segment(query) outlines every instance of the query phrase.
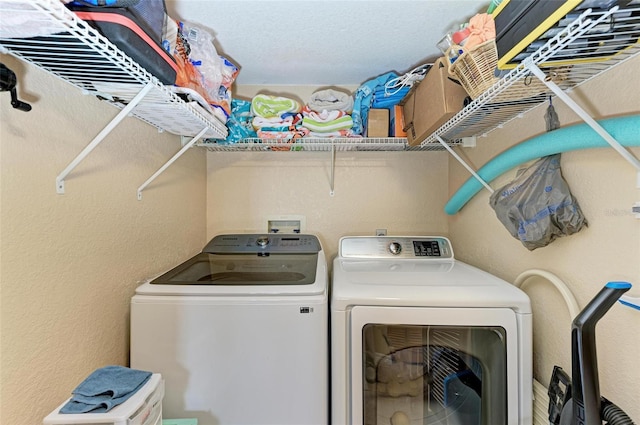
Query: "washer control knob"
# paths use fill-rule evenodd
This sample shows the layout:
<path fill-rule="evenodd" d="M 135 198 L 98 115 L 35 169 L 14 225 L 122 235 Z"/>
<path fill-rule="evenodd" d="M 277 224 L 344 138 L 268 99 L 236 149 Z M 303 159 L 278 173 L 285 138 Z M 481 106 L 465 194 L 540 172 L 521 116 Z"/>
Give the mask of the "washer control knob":
<path fill-rule="evenodd" d="M 270 242 L 268 236 L 261 236 L 257 238 L 256 242 L 258 246 L 262 247 L 266 247 Z"/>
<path fill-rule="evenodd" d="M 391 242 L 388 247 L 389 252 L 394 255 L 398 255 L 401 253 L 402 249 L 402 247 L 400 243 L 398 242 Z"/>

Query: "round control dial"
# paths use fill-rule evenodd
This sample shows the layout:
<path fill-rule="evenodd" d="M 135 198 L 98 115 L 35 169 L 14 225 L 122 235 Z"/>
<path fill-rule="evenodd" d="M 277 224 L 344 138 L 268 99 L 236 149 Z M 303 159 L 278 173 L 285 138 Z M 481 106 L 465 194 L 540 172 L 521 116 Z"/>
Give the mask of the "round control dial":
<path fill-rule="evenodd" d="M 402 249 L 402 247 L 400 243 L 398 242 L 391 242 L 388 247 L 389 252 L 394 255 L 398 255 L 401 253 Z"/>
<path fill-rule="evenodd" d="M 270 240 L 269 240 L 268 236 L 259 236 L 256 241 L 257 245 L 261 247 L 265 247 L 269 244 Z"/>

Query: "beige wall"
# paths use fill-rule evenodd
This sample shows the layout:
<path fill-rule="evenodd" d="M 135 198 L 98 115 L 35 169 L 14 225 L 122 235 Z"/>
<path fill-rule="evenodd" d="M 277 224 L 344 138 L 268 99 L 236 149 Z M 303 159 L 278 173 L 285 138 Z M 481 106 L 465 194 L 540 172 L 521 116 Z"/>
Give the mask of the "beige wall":
<path fill-rule="evenodd" d="M 65 195 L 56 194 L 55 178 L 118 111 L 32 67 L 1 55 L 0 60 L 18 73 L 21 97 L 32 104 L 33 110 L 27 113 L 11 109 L 8 92 L 0 94 L 1 221 L 0 296 L 0 356 L 0 424 L 5 425 L 32 425 L 42 423 L 42 418 L 67 398 L 80 381 L 96 368 L 111 364 L 128 365 L 129 300 L 139 281 L 165 270 L 199 251 L 205 242 L 205 153 L 201 150 L 190 150 L 147 188 L 141 202 L 136 199 L 136 189 L 181 147 L 179 137 L 163 133 L 133 118 L 127 118 L 67 177 Z"/>
<path fill-rule="evenodd" d="M 442 212 L 447 194 L 446 187 L 447 163 L 445 153 L 409 152 L 336 152 L 334 196 L 330 196 L 330 152 L 267 152 L 263 153 L 208 153 L 207 233 L 209 237 L 222 232 L 266 232 L 268 216 L 293 214 L 306 216 L 306 231 L 319 235 L 329 261 L 337 251 L 339 237 L 345 235 L 374 235 L 376 229 L 385 228 L 389 234 L 446 234 L 448 230 L 446 218 Z"/>
<path fill-rule="evenodd" d="M 461 211 L 450 219 L 450 232 L 458 257 L 510 281 L 527 269 L 538 268 L 550 271 L 562 279 L 574 293 L 580 307 L 584 307 L 606 282 L 614 280 L 628 281 L 635 285 L 630 294 L 640 297 L 640 221 L 631 214 L 631 206 L 640 199 L 640 191 L 636 186 L 636 170 L 611 148 L 569 152 L 562 155 L 562 172 L 589 222 L 589 227 L 574 235 L 557 240 L 547 247 L 530 252 L 508 234 L 488 204 L 489 192 L 485 190 L 474 197 Z M 599 323 L 597 328 L 599 367 L 602 394 L 618 404 L 638 422 L 640 416 L 640 369 L 637 363 L 637 354 L 640 350 L 640 312 L 616 304 Z M 570 374 L 570 319 L 562 299 L 550 284 L 541 279 L 535 279 L 528 290 L 534 307 L 535 376 L 546 385 L 549 381 L 553 365 L 560 365 Z M 640 113 L 640 103 L 636 81 L 639 77 L 640 56 L 577 89 L 571 96 L 596 118 Z M 477 168 L 507 148 L 545 130 L 543 115 L 546 109 L 544 105 L 478 141 L 478 148 L 459 151 Z M 450 190 L 452 195 L 468 177 L 467 171 L 450 158 Z M 563 124 L 579 122 L 578 118 L 556 99 L 554 104 Z M 496 189 L 515 177 L 515 168 L 495 180 L 491 185 Z M 636 156 L 640 159 L 640 149 L 635 149 Z"/>

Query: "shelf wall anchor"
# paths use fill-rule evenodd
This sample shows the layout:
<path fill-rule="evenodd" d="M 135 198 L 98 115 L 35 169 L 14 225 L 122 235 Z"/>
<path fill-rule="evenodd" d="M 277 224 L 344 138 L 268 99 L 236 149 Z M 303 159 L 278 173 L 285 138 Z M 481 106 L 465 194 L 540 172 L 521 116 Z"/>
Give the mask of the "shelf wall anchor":
<path fill-rule="evenodd" d="M 480 177 L 475 170 L 471 167 L 438 135 L 435 135 L 435 137 L 438 141 L 456 160 L 472 174 L 475 179 L 479 182 L 493 195 L 494 191 L 485 180 Z"/>
<path fill-rule="evenodd" d="M 153 83 L 147 83 L 140 91 L 107 125 L 74 159 L 56 178 L 56 188 L 58 194 L 65 194 L 65 188 L 64 181 L 67 175 L 95 149 L 120 122 L 132 111 L 153 87 Z"/>
<path fill-rule="evenodd" d="M 209 127 L 205 127 L 203 130 L 194 137 L 187 143 L 171 158 L 159 169 L 137 189 L 137 196 L 138 200 L 142 200 L 142 191 L 154 180 L 172 164 L 180 157 L 200 139 L 209 129 Z"/>

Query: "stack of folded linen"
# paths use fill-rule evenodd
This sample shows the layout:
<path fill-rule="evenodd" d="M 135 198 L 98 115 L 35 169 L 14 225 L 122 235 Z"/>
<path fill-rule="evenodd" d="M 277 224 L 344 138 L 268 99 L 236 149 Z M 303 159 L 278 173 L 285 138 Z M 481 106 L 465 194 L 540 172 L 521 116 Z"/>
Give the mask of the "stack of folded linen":
<path fill-rule="evenodd" d="M 60 414 L 97 413 L 103 413 L 124 402 L 136 393 L 152 376 L 151 372 L 133 369 L 121 366 L 106 366 L 93 372 L 77 387 L 73 390 L 71 399 L 60 409 Z"/>
<path fill-rule="evenodd" d="M 353 121 L 351 115 L 353 108 L 353 97 L 349 94 L 330 89 L 314 92 L 309 101 L 302 110 L 303 119 L 302 126 L 308 129 L 309 133 L 307 137 L 349 137 L 353 135 L 352 129 Z"/>
<path fill-rule="evenodd" d="M 262 94 L 258 94 L 252 99 L 251 106 L 251 111 L 254 116 L 252 124 L 259 138 L 269 139 L 292 140 L 300 138 L 306 135 L 309 131 L 305 128 L 301 126 L 302 116 L 300 103 L 290 98 Z"/>

